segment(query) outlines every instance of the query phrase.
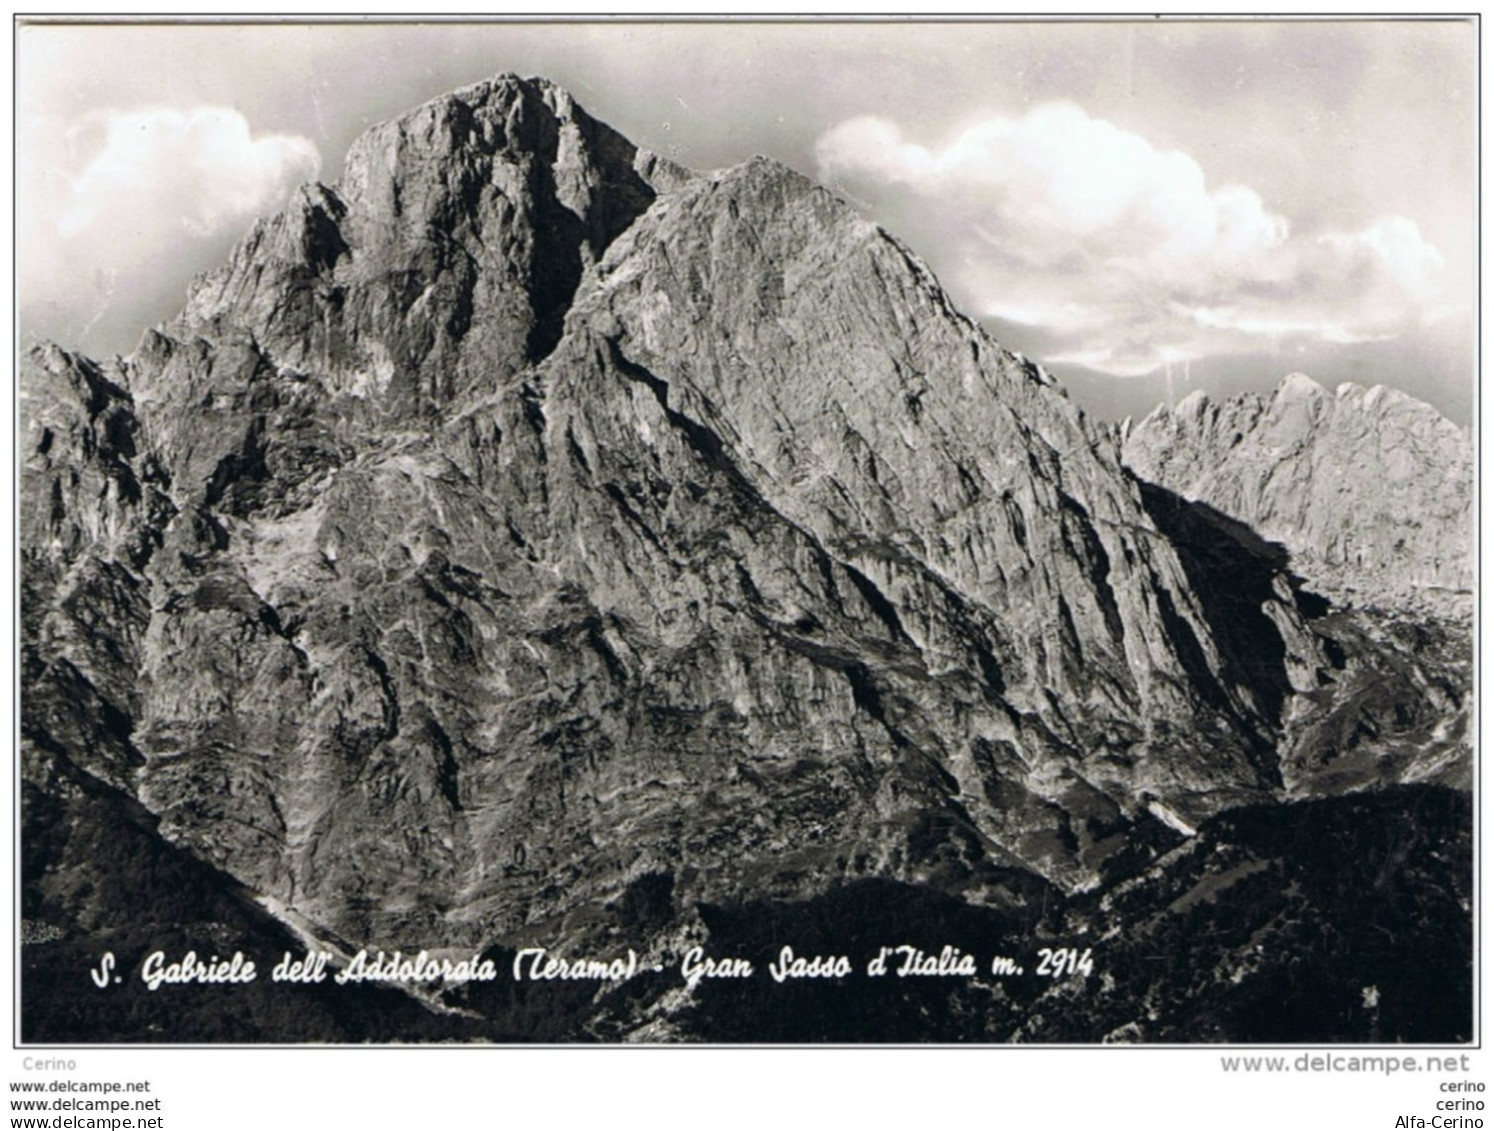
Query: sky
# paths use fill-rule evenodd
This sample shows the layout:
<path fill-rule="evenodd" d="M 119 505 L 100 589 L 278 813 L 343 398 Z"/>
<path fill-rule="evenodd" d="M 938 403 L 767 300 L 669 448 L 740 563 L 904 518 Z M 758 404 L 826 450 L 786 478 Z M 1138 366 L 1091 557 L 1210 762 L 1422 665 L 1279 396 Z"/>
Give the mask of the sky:
<path fill-rule="evenodd" d="M 1477 26 L 1469 20 L 796 22 L 21 25 L 17 53 L 17 246 L 21 339 L 48 338 L 99 356 L 132 351 L 143 330 L 176 314 L 192 276 L 218 264 L 258 215 L 276 211 L 300 182 L 336 180 L 346 148 L 363 129 L 442 93 L 504 71 L 548 76 L 636 143 L 703 170 L 767 154 L 825 182 L 920 253 L 963 310 L 1060 376 L 1082 404 L 1116 417 L 1200 387 L 1217 394 L 1270 388 L 1287 372 L 1400 387 L 1469 424 L 1475 375 Z"/>

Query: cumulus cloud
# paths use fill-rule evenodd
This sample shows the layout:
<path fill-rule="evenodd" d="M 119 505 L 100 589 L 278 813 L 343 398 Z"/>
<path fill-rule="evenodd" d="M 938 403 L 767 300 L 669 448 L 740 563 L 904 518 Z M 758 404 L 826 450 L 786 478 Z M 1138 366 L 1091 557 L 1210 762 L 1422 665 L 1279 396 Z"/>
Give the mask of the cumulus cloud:
<path fill-rule="evenodd" d="M 980 313 L 1039 327 L 1073 344 L 1049 356 L 1124 375 L 1150 372 L 1161 364 L 1218 353 L 1274 346 L 1287 339 L 1350 342 L 1392 337 L 1434 316 L 1443 293 L 1443 260 L 1410 219 L 1389 216 L 1356 231 L 1300 233 L 1247 185 L 1211 186 L 1200 164 L 1184 152 L 1164 150 L 1068 101 L 1038 105 L 1017 118 L 991 117 L 969 126 L 940 150 L 909 141 L 895 122 L 869 115 L 845 120 L 820 137 L 816 151 L 822 177 L 886 205 L 944 248 L 954 248 L 951 282 Z"/>
<path fill-rule="evenodd" d="M 316 147 L 305 137 L 273 134 L 253 137 L 246 118 L 226 107 L 200 107 L 186 112 L 165 108 L 93 115 L 79 124 L 76 131 L 102 130 L 102 147 L 71 184 L 71 192 L 58 222 L 58 235 L 70 239 L 95 231 L 102 223 L 117 224 L 122 205 L 136 224 L 151 222 L 205 236 L 281 201 L 291 186 L 316 175 L 321 161 Z"/>
<path fill-rule="evenodd" d="M 167 107 L 93 112 L 65 124 L 53 123 L 46 136 L 29 138 L 20 171 L 22 202 L 28 222 L 21 248 L 22 302 L 50 312 L 49 321 L 78 327 L 80 335 L 123 287 L 134 287 L 171 271 L 170 263 L 185 261 L 205 244 L 240 234 L 254 216 L 280 208 L 293 186 L 317 177 L 321 155 L 309 138 L 285 134 L 254 134 L 242 113 L 223 106 L 202 106 L 185 110 Z"/>

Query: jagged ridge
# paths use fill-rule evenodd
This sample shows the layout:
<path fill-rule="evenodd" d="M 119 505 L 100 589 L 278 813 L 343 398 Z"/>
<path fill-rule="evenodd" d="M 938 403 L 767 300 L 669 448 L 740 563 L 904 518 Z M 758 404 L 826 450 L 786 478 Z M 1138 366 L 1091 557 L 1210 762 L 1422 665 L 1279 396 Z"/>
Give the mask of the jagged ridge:
<path fill-rule="evenodd" d="M 1293 555 L 1296 569 L 1321 587 L 1347 593 L 1406 596 L 1424 590 L 1472 591 L 1472 448 L 1469 436 L 1426 404 L 1396 390 L 1342 383 L 1331 393 L 1303 374 L 1291 374 L 1268 396 L 1245 394 L 1217 403 L 1196 391 L 1171 410 L 1161 407 L 1127 433 L 1125 461 L 1140 477 L 1207 504 L 1283 544 Z"/>

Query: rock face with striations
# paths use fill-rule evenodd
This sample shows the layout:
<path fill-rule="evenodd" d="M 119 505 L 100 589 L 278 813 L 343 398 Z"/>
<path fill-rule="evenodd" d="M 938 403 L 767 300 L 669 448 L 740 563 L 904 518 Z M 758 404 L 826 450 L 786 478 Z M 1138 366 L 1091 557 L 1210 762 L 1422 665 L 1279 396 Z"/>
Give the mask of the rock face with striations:
<path fill-rule="evenodd" d="M 1268 396 L 1246 394 L 1217 403 L 1196 392 L 1170 410 L 1162 406 L 1126 434 L 1125 461 L 1138 475 L 1245 523 L 1292 552 L 1295 568 L 1320 588 L 1384 599 L 1430 592 L 1471 593 L 1473 574 L 1472 503 L 1474 498 L 1471 437 L 1427 404 L 1385 387 L 1344 383 L 1331 393 L 1303 374 L 1291 374 Z"/>
<path fill-rule="evenodd" d="M 1279 751 L 1287 787 L 1320 791 L 1382 782 L 1389 767 L 1400 780 L 1442 780 L 1468 786 L 1470 761 L 1472 530 L 1473 459 L 1469 436 L 1423 402 L 1387 388 L 1344 383 L 1332 394 L 1303 374 L 1291 374 L 1268 396 L 1245 394 L 1218 404 L 1195 392 L 1170 410 L 1163 406 L 1125 433 L 1123 457 L 1151 494 L 1169 493 L 1199 508 L 1216 527 L 1233 526 L 1274 544 L 1282 567 L 1335 604 L 1317 626 L 1334 671 L 1331 697 L 1313 687 L 1314 678 L 1299 680 L 1300 698 Z"/>
<path fill-rule="evenodd" d="M 1109 431 L 1092 426 L 1038 368 L 1007 352 L 958 312 L 917 257 L 818 185 L 767 159 L 700 176 L 637 150 L 547 82 L 503 77 L 446 96 L 363 136 L 337 185 L 307 187 L 193 289 L 183 314 L 107 368 L 49 346 L 23 360 L 24 772 L 34 811 L 102 791 L 123 815 L 316 937 L 354 946 L 594 948 L 628 939 L 662 962 L 713 928 L 704 908 L 827 898 L 865 883 L 908 884 L 992 913 L 1023 915 L 1132 873 L 1215 812 L 1280 796 L 1284 731 L 1294 697 L 1330 664 L 1284 572 L 1248 558 L 1237 609 L 1211 591 L 1217 572 L 1162 526 Z M 28 914 L 76 931 L 83 877 L 42 863 L 28 882 Z M 1451 546 L 1423 578 L 1457 571 Z"/>

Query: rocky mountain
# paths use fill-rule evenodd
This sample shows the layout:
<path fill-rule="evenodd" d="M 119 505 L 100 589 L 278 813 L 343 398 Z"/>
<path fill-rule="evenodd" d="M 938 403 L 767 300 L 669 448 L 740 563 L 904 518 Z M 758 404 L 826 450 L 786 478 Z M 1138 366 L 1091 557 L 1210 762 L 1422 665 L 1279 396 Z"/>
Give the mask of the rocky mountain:
<path fill-rule="evenodd" d="M 179 318 L 146 334 L 134 355 L 103 364 L 48 346 L 22 359 L 23 795 L 28 1035 L 58 1039 L 123 1030 L 110 994 L 77 1002 L 63 973 L 111 940 L 138 962 L 159 933 L 328 947 L 610 954 L 628 946 L 668 972 L 689 947 L 861 946 L 942 926 L 970 946 L 1133 935 L 1143 918 L 1099 922 L 1091 903 L 1118 886 L 1223 890 L 1193 839 L 1241 811 L 1266 824 L 1297 821 L 1295 799 L 1362 812 L 1346 791 L 1467 786 L 1465 638 L 1423 641 L 1417 658 L 1308 590 L 1270 531 L 1142 470 L 1143 435 L 1167 426 L 1155 417 L 1125 438 L 1084 418 L 1040 368 L 1006 351 L 952 305 L 922 260 L 819 185 L 765 158 L 699 175 L 638 150 L 548 82 L 504 76 L 441 98 L 362 137 L 337 184 L 308 186 L 194 287 Z M 772 1004 L 731 1006 L 667 973 L 618 987 L 449 987 L 421 998 L 420 1035 L 488 1039 L 822 1039 L 829 1030 L 743 1029 Z M 1052 984 L 1033 973 L 1003 986 L 960 986 L 929 1001 L 826 986 L 867 1039 L 1101 1039 L 1083 1009 L 1041 1026 Z M 332 994 L 306 1023 L 265 988 L 231 1025 L 202 1008 L 166 1020 L 130 997 L 147 1039 L 380 1039 L 405 1008 Z M 1466 853 L 1419 866 L 1448 873 L 1399 945 L 1458 921 Z M 1250 1039 L 1249 1020 L 1198 1030 L 1179 1020 L 1137 1038 Z M 1175 427 L 1154 467 L 1181 466 L 1209 441 Z M 1290 913 L 1308 925 L 1338 913 L 1321 884 Z M 1354 726 L 1379 718 L 1372 771 Z M 1468 1018 L 1450 1006 L 1438 1031 L 1459 1040 Z M 1456 570 L 1451 532 L 1444 553 L 1421 579 Z M 1440 823 L 1458 828 L 1457 803 L 1432 801 Z M 172 890 L 211 890 L 187 913 Z"/>
<path fill-rule="evenodd" d="M 1303 374 L 1290 374 L 1270 396 L 1246 394 L 1219 403 L 1195 392 L 1170 409 L 1162 406 L 1125 434 L 1124 459 L 1137 475 L 1238 520 L 1290 551 L 1294 568 L 1319 589 L 1349 601 L 1403 604 L 1417 596 L 1467 597 L 1473 589 L 1473 461 L 1470 437 L 1425 403 L 1383 386 L 1340 385 L 1331 393 Z"/>
<path fill-rule="evenodd" d="M 1258 540 L 1313 592 L 1333 600 L 1315 626 L 1337 668 L 1333 692 L 1298 701 L 1281 746 L 1284 778 L 1289 789 L 1334 790 L 1381 781 L 1390 765 L 1402 780 L 1443 780 L 1468 786 L 1473 568 L 1473 460 L 1470 436 L 1424 403 L 1392 389 L 1344 383 L 1332 394 L 1303 374 L 1291 374 L 1268 396 L 1246 394 L 1217 403 L 1197 393 L 1124 429 L 1123 459 L 1151 491 L 1174 492 L 1217 527 Z"/>

